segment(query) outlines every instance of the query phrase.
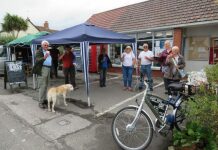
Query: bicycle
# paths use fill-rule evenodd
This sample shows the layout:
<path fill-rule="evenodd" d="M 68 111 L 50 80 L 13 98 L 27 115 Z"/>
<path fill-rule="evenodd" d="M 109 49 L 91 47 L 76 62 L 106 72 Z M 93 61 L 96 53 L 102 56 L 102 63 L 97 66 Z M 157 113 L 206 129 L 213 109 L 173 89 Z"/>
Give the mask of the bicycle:
<path fill-rule="evenodd" d="M 168 100 L 165 100 L 157 95 L 147 94 L 148 88 L 148 83 L 144 82 L 146 86 L 140 105 L 136 99 L 137 106 L 133 105 L 124 108 L 117 112 L 113 120 L 112 125 L 112 133 L 113 137 L 118 145 L 123 149 L 128 150 L 139 150 L 144 149 L 148 147 L 151 141 L 153 136 L 153 132 L 158 132 L 162 134 L 166 134 L 175 127 L 179 130 L 183 130 L 185 127 L 185 113 L 185 109 L 181 109 L 185 106 L 185 102 L 191 94 L 190 88 L 188 90 L 189 94 L 185 93 L 184 83 L 172 83 L 169 87 L 170 91 L 174 93 L 176 92 L 176 95 L 170 94 Z M 143 108 L 145 102 L 152 112 L 156 118 L 155 122 L 153 122 L 150 116 Z M 173 110 L 172 113 L 169 113 L 169 106 L 172 106 Z"/>

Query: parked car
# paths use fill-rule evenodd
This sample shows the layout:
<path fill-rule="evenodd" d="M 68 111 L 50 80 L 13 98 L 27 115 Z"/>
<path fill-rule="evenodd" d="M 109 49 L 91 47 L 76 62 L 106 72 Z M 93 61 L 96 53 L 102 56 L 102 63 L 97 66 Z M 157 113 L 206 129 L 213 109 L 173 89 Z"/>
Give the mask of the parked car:
<path fill-rule="evenodd" d="M 4 74 L 4 63 L 7 59 L 7 50 L 5 46 L 1 45 L 0 46 L 0 75 Z"/>

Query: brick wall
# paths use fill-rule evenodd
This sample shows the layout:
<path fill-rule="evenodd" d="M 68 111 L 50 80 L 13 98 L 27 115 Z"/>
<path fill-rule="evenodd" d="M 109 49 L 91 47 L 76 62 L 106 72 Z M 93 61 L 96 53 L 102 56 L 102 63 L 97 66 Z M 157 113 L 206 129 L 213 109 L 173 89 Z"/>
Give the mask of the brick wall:
<path fill-rule="evenodd" d="M 180 28 L 175 28 L 174 31 L 173 42 L 173 46 L 178 46 L 181 50 L 182 46 L 182 29 Z"/>

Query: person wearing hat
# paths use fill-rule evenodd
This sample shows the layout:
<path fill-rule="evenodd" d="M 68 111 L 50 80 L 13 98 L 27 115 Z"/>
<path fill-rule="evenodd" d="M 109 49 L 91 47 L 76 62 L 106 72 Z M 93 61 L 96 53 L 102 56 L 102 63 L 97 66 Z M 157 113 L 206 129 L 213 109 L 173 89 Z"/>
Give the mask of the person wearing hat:
<path fill-rule="evenodd" d="M 76 87 L 75 78 L 75 73 L 74 69 L 75 70 L 74 66 L 72 62 L 74 61 L 73 58 L 74 60 L 73 54 L 71 50 L 72 49 L 70 45 L 65 45 L 67 46 L 64 46 L 65 51 L 64 52 L 59 58 L 59 60 L 62 60 L 63 66 L 63 71 L 65 79 L 65 84 L 69 84 L 69 80 L 70 80 L 70 84 L 72 84 L 74 88 Z"/>
<path fill-rule="evenodd" d="M 138 57 L 139 59 L 139 63 L 141 66 L 140 71 L 142 75 L 142 79 L 144 79 L 141 81 L 144 82 L 144 80 L 145 74 L 147 78 L 150 91 L 153 91 L 153 85 L 152 72 L 151 67 L 153 59 L 154 61 L 154 56 L 153 52 L 151 52 L 148 48 L 148 44 L 147 43 L 143 44 L 143 51 L 141 51 Z M 145 83 L 141 84 L 143 85 Z"/>
<path fill-rule="evenodd" d="M 134 66 L 136 62 L 136 59 L 134 53 L 132 52 L 132 48 L 129 46 L 127 46 L 121 56 L 122 67 L 123 77 L 124 86 L 124 90 L 127 90 L 132 91 L 132 77 Z"/>

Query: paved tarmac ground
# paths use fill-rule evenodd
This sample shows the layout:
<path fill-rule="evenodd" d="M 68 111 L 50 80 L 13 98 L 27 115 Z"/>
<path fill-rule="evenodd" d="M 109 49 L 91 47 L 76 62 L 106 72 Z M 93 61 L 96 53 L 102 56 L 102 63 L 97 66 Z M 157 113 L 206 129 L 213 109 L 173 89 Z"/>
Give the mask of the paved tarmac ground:
<path fill-rule="evenodd" d="M 31 126 L 25 123 L 13 113 L 6 107 L 1 102 L 0 105 L 0 119 L 1 117 L 0 126 L 0 149 L 3 150 L 56 150 L 56 144 L 45 139 L 38 135 Z"/>
<path fill-rule="evenodd" d="M 97 74 L 90 74 L 90 99 L 93 106 L 92 108 L 87 107 L 87 100 L 82 73 L 78 73 L 76 77 L 79 88 L 68 95 L 68 105 L 66 108 L 62 103 L 56 106 L 56 113 L 52 113 L 38 108 L 38 91 L 32 89 L 32 77 L 28 78 L 28 89 L 22 85 L 19 87 L 15 87 L 13 94 L 8 90 L 3 90 L 3 78 L 0 78 L 0 115 L 5 117 L 0 120 L 0 135 L 5 144 L 0 144 L 0 150 L 19 149 L 29 150 L 28 143 L 37 149 L 41 149 L 86 150 L 118 150 L 120 149 L 113 140 L 111 132 L 111 124 L 115 113 L 122 108 L 130 104 L 135 104 L 135 99 L 140 99 L 142 95 L 140 91 L 134 92 L 122 91 L 122 77 L 118 75 L 109 75 L 106 87 L 100 89 L 98 81 L 99 75 Z M 171 140 L 170 135 L 163 137 L 160 134 L 154 135 L 152 142 L 147 149 L 154 150 L 166 150 Z M 30 130 L 34 138 L 27 138 L 23 135 L 16 132 L 16 136 L 14 136 L 14 130 L 25 131 L 25 132 Z M 50 86 L 56 86 L 64 83 L 64 78 L 62 77 L 56 79 L 51 79 Z M 161 86 L 154 89 L 154 93 L 166 98 L 162 86 Z M 157 85 L 163 80 L 160 79 L 154 79 L 154 84 Z M 7 126 L 8 123 L 15 126 Z M 18 126 L 22 126 L 22 128 L 17 129 Z M 10 140 L 16 141 L 18 142 L 10 142 Z M 149 109 L 145 106 L 145 110 Z M 95 116 L 99 114 L 99 118 Z M 135 95 L 139 95 L 138 96 L 134 98 Z M 59 99 L 63 99 L 60 96 Z"/>

